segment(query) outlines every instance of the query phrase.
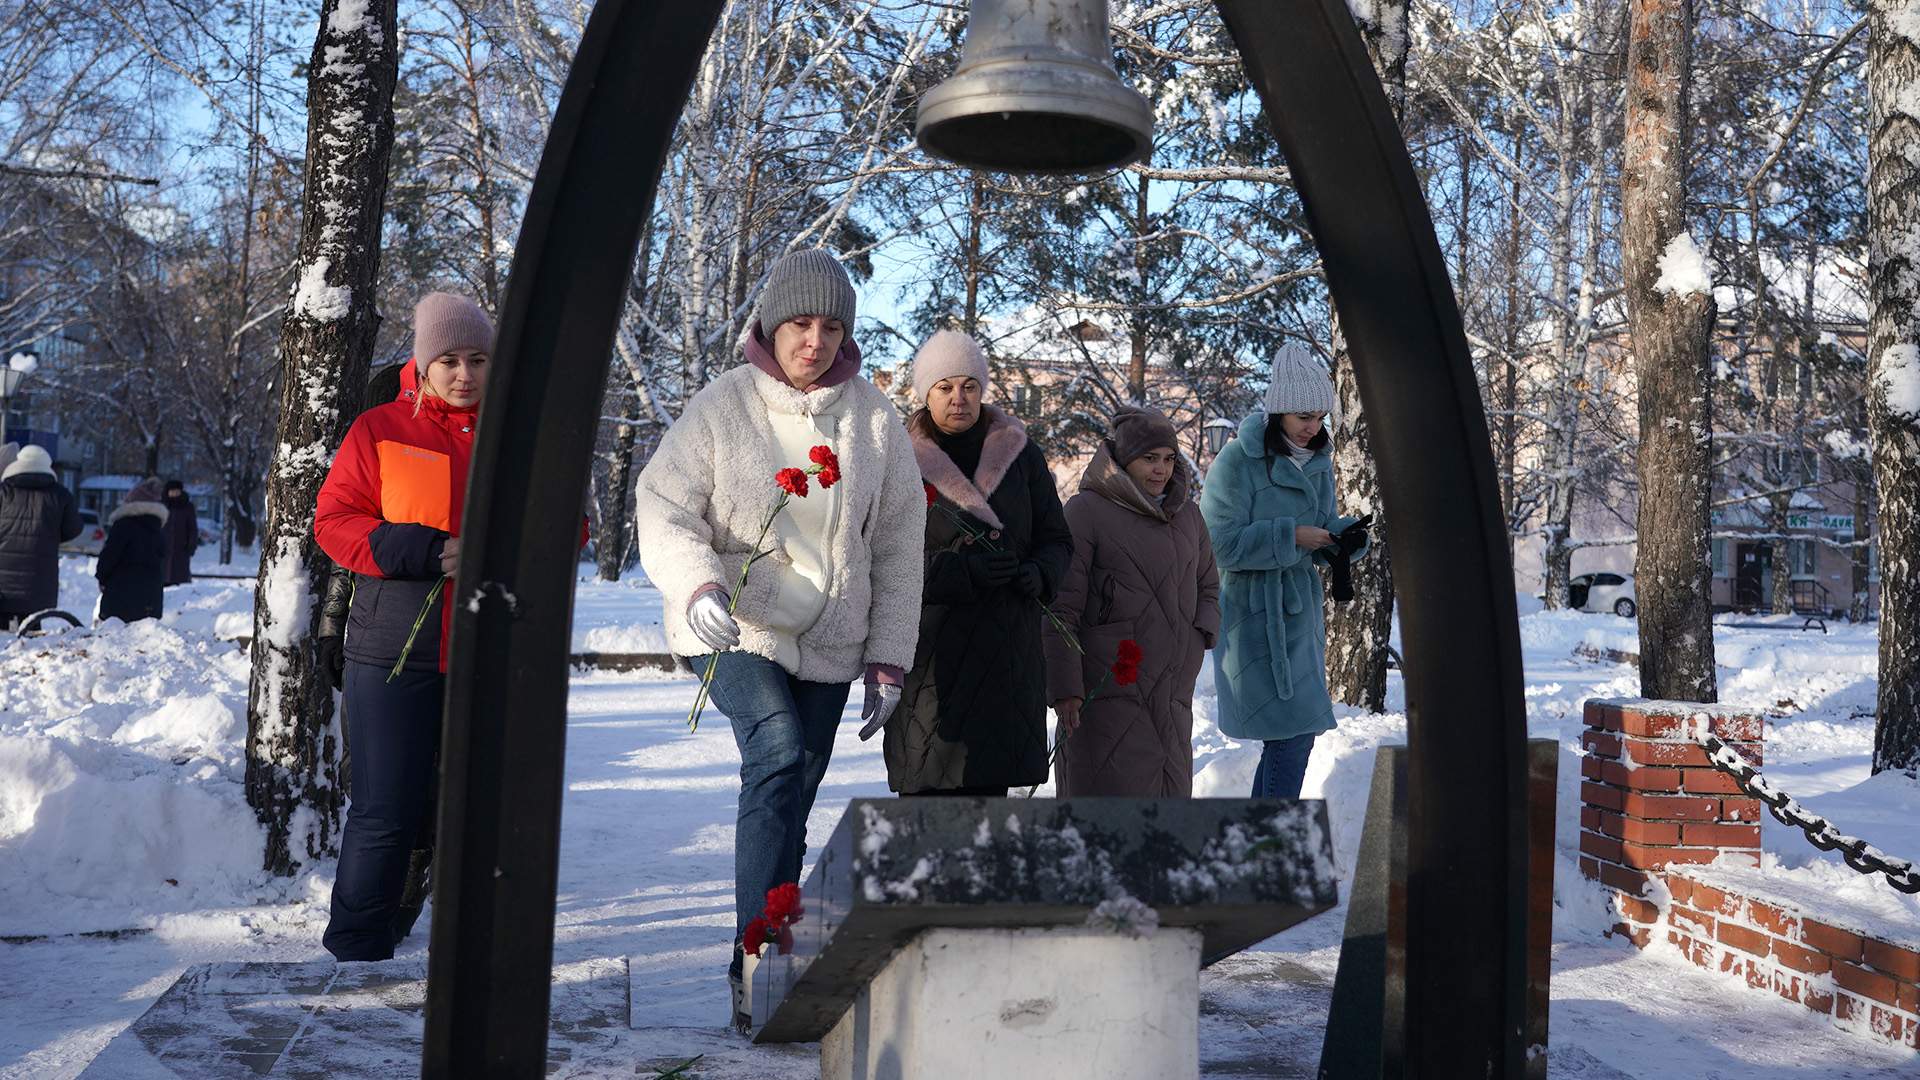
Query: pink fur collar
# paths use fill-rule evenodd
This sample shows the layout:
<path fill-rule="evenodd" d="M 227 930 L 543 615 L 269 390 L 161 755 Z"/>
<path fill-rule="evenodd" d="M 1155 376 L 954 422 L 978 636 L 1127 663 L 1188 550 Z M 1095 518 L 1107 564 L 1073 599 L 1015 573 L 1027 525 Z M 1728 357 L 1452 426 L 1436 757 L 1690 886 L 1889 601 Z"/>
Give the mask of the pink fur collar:
<path fill-rule="evenodd" d="M 984 440 L 979 464 L 974 479 L 970 481 L 922 427 L 931 422 L 920 416 L 909 427 L 916 455 L 924 480 L 952 503 L 994 529 L 1006 527 L 987 502 L 1028 442 L 1025 426 L 1016 418 L 990 405 L 984 405 L 980 422 L 992 424 Z"/>

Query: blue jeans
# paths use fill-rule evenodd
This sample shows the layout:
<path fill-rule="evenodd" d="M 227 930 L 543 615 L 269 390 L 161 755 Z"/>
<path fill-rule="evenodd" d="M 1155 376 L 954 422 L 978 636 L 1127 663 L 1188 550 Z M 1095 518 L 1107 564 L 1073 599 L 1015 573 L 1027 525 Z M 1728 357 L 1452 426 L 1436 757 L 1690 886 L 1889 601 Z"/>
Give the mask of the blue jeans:
<path fill-rule="evenodd" d="M 712 703 L 729 717 L 741 758 L 741 791 L 737 809 L 735 855 L 737 943 L 747 923 L 763 912 L 767 892 L 779 884 L 798 881 L 805 845 L 807 820 L 831 755 L 834 737 L 851 690 L 850 684 L 809 682 L 795 678 L 771 660 L 744 652 L 721 653 L 710 690 Z M 706 657 L 690 660 L 694 672 L 705 672 Z"/>
<path fill-rule="evenodd" d="M 1299 797 L 1311 753 L 1317 734 L 1310 733 L 1286 739 L 1264 741 L 1261 757 L 1253 779 L 1252 797 L 1295 799 Z"/>
<path fill-rule="evenodd" d="M 440 742 L 445 676 L 433 671 L 405 671 L 388 682 L 389 667 L 347 660 L 343 676 L 344 713 L 349 735 L 351 796 L 323 944 L 339 961 L 390 959 L 402 928 L 396 923 L 414 844 L 430 823 L 437 753 Z"/>

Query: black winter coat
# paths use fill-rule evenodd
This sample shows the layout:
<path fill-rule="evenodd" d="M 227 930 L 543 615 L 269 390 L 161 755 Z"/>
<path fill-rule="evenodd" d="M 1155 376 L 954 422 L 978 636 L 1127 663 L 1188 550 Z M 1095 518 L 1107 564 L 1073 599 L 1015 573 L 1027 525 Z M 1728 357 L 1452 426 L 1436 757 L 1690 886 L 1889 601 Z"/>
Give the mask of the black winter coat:
<path fill-rule="evenodd" d="M 168 515 L 166 526 L 169 544 L 169 559 L 165 577 L 165 585 L 188 584 L 193 580 L 190 569 L 192 558 L 200 542 L 196 511 L 191 500 L 183 496 L 166 500 Z"/>
<path fill-rule="evenodd" d="M 145 501 L 125 503 L 112 514 L 108 534 L 97 562 L 96 577 L 101 584 L 100 619 L 116 617 L 130 623 L 142 619 L 161 617 L 169 549 L 165 523 L 169 513 L 164 505 Z"/>
<path fill-rule="evenodd" d="M 920 635 L 913 669 L 907 674 L 901 705 L 887 726 L 885 749 L 890 789 L 904 793 L 962 787 L 1013 787 L 1042 783 L 1048 776 L 1046 676 L 1041 638 L 1042 609 L 1014 583 L 982 588 L 968 572 L 971 549 L 954 513 L 995 546 L 1039 567 L 1043 599 L 1051 599 L 1072 558 L 1072 539 L 1046 459 L 1017 419 L 987 406 L 980 423 L 989 425 L 977 468 L 968 478 L 940 447 L 923 412 L 909 423 L 924 479 L 938 492 L 940 505 L 928 512 L 925 539 L 926 567 Z"/>
<path fill-rule="evenodd" d="M 58 545 L 78 536 L 83 528 L 74 496 L 52 476 L 42 473 L 25 473 L 0 482 L 0 613 L 18 617 L 55 606 L 58 598 Z"/>

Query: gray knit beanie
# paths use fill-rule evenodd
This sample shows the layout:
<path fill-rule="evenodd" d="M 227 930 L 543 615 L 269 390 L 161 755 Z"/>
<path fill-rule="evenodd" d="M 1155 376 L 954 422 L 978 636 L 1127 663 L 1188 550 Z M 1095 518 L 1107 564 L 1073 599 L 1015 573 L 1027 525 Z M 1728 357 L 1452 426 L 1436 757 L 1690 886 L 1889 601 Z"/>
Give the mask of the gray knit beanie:
<path fill-rule="evenodd" d="M 943 379 L 958 377 L 971 377 L 979 382 L 983 401 L 986 395 L 989 379 L 987 359 L 979 343 L 969 335 L 951 330 L 935 332 L 920 348 L 913 359 L 913 389 L 915 397 L 924 403 L 931 388 Z"/>
<path fill-rule="evenodd" d="M 1160 448 L 1178 449 L 1175 426 L 1164 414 L 1154 409 L 1123 405 L 1115 413 L 1110 422 L 1110 439 L 1113 456 L 1117 464 L 1123 467 L 1152 450 Z"/>
<path fill-rule="evenodd" d="M 805 315 L 827 316 L 839 320 L 850 337 L 853 331 L 857 305 L 854 288 L 846 272 L 827 250 L 815 248 L 793 252 L 782 258 L 770 271 L 758 304 L 758 322 L 763 337 L 771 341 L 778 326 L 791 319 Z"/>
<path fill-rule="evenodd" d="M 1336 409 L 1334 386 L 1325 368 L 1306 348 L 1290 342 L 1282 345 L 1274 356 L 1270 381 L 1264 397 L 1263 408 L 1267 414 L 1324 412 L 1331 415 Z"/>
<path fill-rule="evenodd" d="M 476 349 L 490 353 L 494 347 L 495 331 L 492 321 L 474 300 L 442 291 L 426 294 L 417 304 L 414 315 L 414 359 L 417 373 L 423 377 L 433 360 L 450 351 L 458 349 Z"/>

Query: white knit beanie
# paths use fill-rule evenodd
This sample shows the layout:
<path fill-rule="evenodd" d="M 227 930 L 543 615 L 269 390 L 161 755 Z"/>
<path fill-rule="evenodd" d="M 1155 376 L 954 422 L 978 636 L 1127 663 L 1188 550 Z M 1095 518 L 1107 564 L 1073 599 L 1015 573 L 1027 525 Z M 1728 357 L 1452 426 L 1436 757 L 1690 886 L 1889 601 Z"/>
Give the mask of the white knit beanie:
<path fill-rule="evenodd" d="M 27 444 L 21 448 L 13 461 L 0 474 L 0 479 L 10 479 L 16 476 L 29 474 L 54 475 L 50 454 L 43 448 L 35 444 Z"/>
<path fill-rule="evenodd" d="M 920 348 L 913 359 L 913 388 L 915 397 L 924 403 L 931 388 L 941 380 L 954 377 L 972 377 L 980 383 L 982 399 L 986 398 L 989 382 L 986 356 L 978 342 L 969 335 L 955 331 L 945 330 L 934 333 Z"/>
<path fill-rule="evenodd" d="M 1267 414 L 1324 412 L 1330 415 L 1336 410 L 1335 390 L 1325 367 L 1304 346 L 1289 342 L 1280 347 L 1273 359 L 1271 377 L 1262 404 Z"/>

